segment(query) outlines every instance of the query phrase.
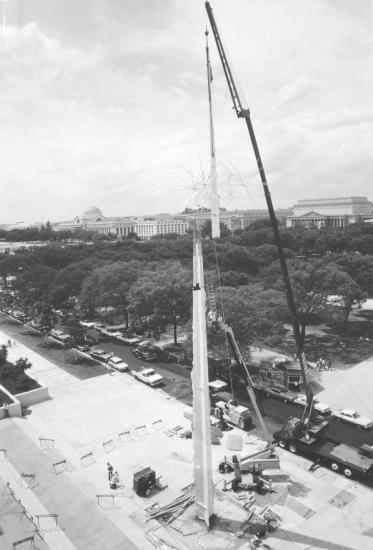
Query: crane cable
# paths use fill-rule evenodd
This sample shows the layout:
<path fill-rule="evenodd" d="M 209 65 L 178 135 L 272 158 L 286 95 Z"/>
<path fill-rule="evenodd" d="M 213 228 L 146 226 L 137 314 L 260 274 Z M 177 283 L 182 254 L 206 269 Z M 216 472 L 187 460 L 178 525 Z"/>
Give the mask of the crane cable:
<path fill-rule="evenodd" d="M 216 243 L 216 239 L 213 239 L 214 247 L 215 260 L 218 279 L 218 285 L 220 302 L 223 322 L 225 323 L 225 313 L 221 285 L 220 269 L 218 259 Z M 230 357 L 229 348 L 226 334 L 224 336 L 226 351 L 226 355 L 227 359 L 229 376 L 231 393 L 234 399 L 235 397 L 234 392 L 232 375 Z"/>

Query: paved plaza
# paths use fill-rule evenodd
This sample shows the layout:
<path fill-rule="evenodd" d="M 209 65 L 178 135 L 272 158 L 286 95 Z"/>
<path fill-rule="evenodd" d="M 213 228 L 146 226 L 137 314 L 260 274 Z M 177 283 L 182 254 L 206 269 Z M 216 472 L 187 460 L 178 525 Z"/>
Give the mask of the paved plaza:
<path fill-rule="evenodd" d="M 10 349 L 10 361 L 24 355 L 34 364 L 29 374 L 48 387 L 51 399 L 32 407 L 32 414 L 22 418 L 0 420 L 0 448 L 7 449 L 7 456 L 0 458 L 1 500 L 2 514 L 9 519 L 14 511 L 6 489 L 6 482 L 31 515 L 56 514 L 59 520 L 57 527 L 47 518 L 41 527 L 44 538 L 39 550 L 70 550 L 155 549 L 147 534 L 160 528 L 156 521 L 147 521 L 145 508 L 156 502 L 163 505 L 180 495 L 182 490 L 192 483 L 193 441 L 175 436 L 166 430 L 180 426 L 189 428 L 189 421 L 184 418 L 185 405 L 159 390 L 149 388 L 126 374 L 116 373 L 80 380 L 18 343 Z M 281 526 L 265 541 L 275 550 L 305 550 L 310 548 L 324 550 L 371 550 L 373 543 L 371 520 L 373 513 L 372 490 L 321 467 L 313 473 L 308 470 L 310 463 L 301 457 L 279 450 L 282 468 L 289 476 L 287 482 L 278 485 L 270 500 L 272 509 L 282 518 Z M 168 488 L 145 499 L 138 497 L 132 490 L 132 473 L 150 465 Z M 179 537 L 175 543 L 175 530 L 170 548 L 218 548 L 223 532 L 207 532 L 201 524 L 199 535 Z M 11 543 L 23 536 L 23 522 L 17 533 L 17 522 L 1 520 L 2 539 L 6 544 L 3 550 L 12 549 Z M 106 465 L 108 461 L 118 470 L 123 486 L 117 492 L 109 490 Z M 257 429 L 245 435 L 243 453 L 251 453 L 264 444 L 257 437 L 261 433 Z M 232 454 L 226 447 L 227 434 L 223 435 L 221 445 L 213 447 L 214 470 L 225 454 Z M 232 533 L 227 533 L 230 548 L 248 549 L 247 543 Z M 35 474 L 34 486 L 22 487 L 21 473 Z M 215 473 L 216 486 L 221 488 L 221 476 Z M 7 341 L 7 335 L 0 335 L 0 343 Z M 221 502 L 217 499 L 217 507 L 225 513 Z M 115 498 L 96 496 L 115 494 Z M 327 372 L 323 376 L 336 374 Z"/>
<path fill-rule="evenodd" d="M 373 402 L 372 398 L 373 382 L 373 358 L 362 362 L 348 369 L 340 370 L 326 371 L 322 373 L 321 383 L 324 388 L 317 396 L 320 401 L 328 403 L 333 409 L 344 408 L 349 408 L 356 409 L 362 414 L 373 418 Z"/>

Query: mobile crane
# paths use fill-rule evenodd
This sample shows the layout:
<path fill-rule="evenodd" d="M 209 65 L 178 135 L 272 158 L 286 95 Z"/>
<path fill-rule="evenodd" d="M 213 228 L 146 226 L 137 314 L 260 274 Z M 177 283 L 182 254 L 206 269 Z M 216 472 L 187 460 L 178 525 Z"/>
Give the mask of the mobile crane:
<path fill-rule="evenodd" d="M 357 449 L 344 444 L 337 445 L 323 437 L 329 423 L 324 422 L 317 426 L 311 426 L 310 422 L 313 406 L 313 395 L 309 382 L 308 369 L 305 357 L 293 292 L 290 280 L 280 234 L 264 169 L 250 116 L 250 110 L 242 104 L 223 46 L 211 7 L 209 2 L 205 2 L 205 6 L 234 107 L 237 117 L 245 120 L 249 134 L 264 192 L 279 257 L 296 347 L 296 352 L 301 371 L 303 385 L 306 395 L 306 403 L 302 419 L 289 418 L 281 429 L 274 433 L 274 438 L 282 448 L 287 448 L 292 452 L 300 452 L 315 461 L 315 465 L 319 463 L 329 465 L 335 472 L 342 471 L 346 477 L 359 476 L 373 480 L 373 447 L 364 445 Z M 222 328 L 225 332 L 237 362 L 241 365 L 248 381 L 247 390 L 250 396 L 254 393 L 249 373 L 240 353 L 231 328 L 222 323 Z M 268 441 L 270 441 L 261 414 L 257 414 Z M 240 466 L 241 471 L 245 469 L 245 460 L 240 459 Z M 255 394 L 253 404 L 257 413 Z"/>
<path fill-rule="evenodd" d="M 296 353 L 301 371 L 302 380 L 306 396 L 306 404 L 304 410 L 302 421 L 302 428 L 306 436 L 309 428 L 313 405 L 313 396 L 309 382 L 307 362 L 305 357 L 294 297 L 281 238 L 269 189 L 264 168 L 252 123 L 249 109 L 243 106 L 233 76 L 220 36 L 211 7 L 209 2 L 205 2 L 205 6 L 210 24 L 224 72 L 233 104 L 233 107 L 238 118 L 244 119 L 246 123 L 255 157 L 264 192 L 273 232 L 278 252 L 286 294 L 296 347 Z"/>
<path fill-rule="evenodd" d="M 256 397 L 253 387 L 253 382 L 246 364 L 243 358 L 231 327 L 223 322 L 220 322 L 220 329 L 224 332 L 236 362 L 240 367 L 245 380 L 245 387 L 266 439 L 267 443 L 267 447 L 262 451 L 260 451 L 254 455 L 241 456 L 238 461 L 240 471 L 243 472 L 251 469 L 255 463 L 259 468 L 259 464 L 266 464 L 267 468 L 272 463 L 277 467 L 279 463 L 277 456 L 273 456 L 273 439 L 267 429 L 262 408 Z M 229 465 L 234 468 L 238 458 L 232 458 L 232 462 L 225 459 L 224 463 Z"/>

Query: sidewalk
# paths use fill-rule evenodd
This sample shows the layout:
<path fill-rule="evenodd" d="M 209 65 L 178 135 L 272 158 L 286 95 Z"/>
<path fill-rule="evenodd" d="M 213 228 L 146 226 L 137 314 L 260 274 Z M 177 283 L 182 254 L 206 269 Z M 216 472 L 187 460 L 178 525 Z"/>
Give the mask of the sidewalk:
<path fill-rule="evenodd" d="M 80 384 L 81 381 L 58 366 L 21 343 L 11 338 L 12 345 L 8 350 L 8 359 L 13 362 L 22 357 L 26 357 L 31 362 L 32 367 L 26 371 L 30 377 L 35 379 L 41 385 L 49 387 L 49 395 L 53 398 L 66 393 L 67 387 L 73 384 Z M 6 344 L 10 338 L 6 333 L 0 331 L 0 344 Z"/>
<path fill-rule="evenodd" d="M 333 409 L 348 408 L 358 410 L 361 414 L 373 418 L 372 390 L 373 386 L 373 359 L 369 359 L 355 365 L 347 370 L 321 371 L 321 378 L 320 383 L 325 389 L 316 395 L 320 401 L 328 403 Z"/>
<path fill-rule="evenodd" d="M 47 515 L 50 513 L 42 504 L 31 489 L 26 486 L 21 486 L 21 478 L 18 472 L 8 460 L 0 460 L 0 476 L 9 484 L 8 493 L 3 496 L 9 498 L 12 490 L 16 498 L 20 500 L 22 504 L 26 509 L 27 513 L 33 516 L 35 523 L 37 515 Z M 60 528 L 54 526 L 55 522 L 53 518 L 39 518 L 49 525 L 45 528 L 40 523 L 40 531 L 45 542 L 51 550 L 76 550 L 76 548 Z"/>

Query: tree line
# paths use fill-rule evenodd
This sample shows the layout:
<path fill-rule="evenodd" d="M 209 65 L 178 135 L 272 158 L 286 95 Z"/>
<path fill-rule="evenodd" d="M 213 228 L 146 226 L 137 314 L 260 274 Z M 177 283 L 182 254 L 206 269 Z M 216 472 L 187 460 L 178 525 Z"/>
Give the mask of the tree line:
<path fill-rule="evenodd" d="M 97 240 L 90 245 L 80 243 L 73 246 L 58 242 L 49 243 L 44 247 L 19 249 L 13 254 L 4 254 L 0 259 L 0 274 L 3 284 L 1 306 L 18 305 L 30 319 L 37 318 L 45 328 L 54 324 L 53 310 L 60 309 L 70 313 L 72 319 L 92 319 L 100 315 L 123 323 L 132 330 L 142 330 L 158 336 L 171 324 L 176 342 L 179 327 L 184 326 L 191 319 L 192 283 L 192 234 L 160 236 L 144 242 L 131 239 L 108 242 Z M 243 347 L 256 341 L 277 343 L 284 335 L 284 323 L 289 321 L 281 273 L 269 221 L 252 223 L 247 229 L 233 232 L 223 231 L 223 237 L 215 242 L 207 238 L 203 242 L 206 280 L 214 286 L 217 307 L 234 330 Z M 281 232 L 295 296 L 303 340 L 306 336 L 307 326 L 323 314 L 338 315 L 347 331 L 350 314 L 354 305 L 373 294 L 373 226 L 366 224 L 357 224 L 344 229 L 326 229 L 282 228 Z M 12 295 L 10 285 L 17 295 Z"/>

